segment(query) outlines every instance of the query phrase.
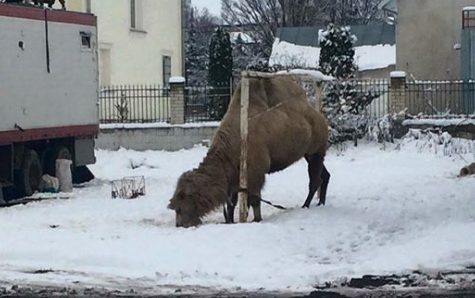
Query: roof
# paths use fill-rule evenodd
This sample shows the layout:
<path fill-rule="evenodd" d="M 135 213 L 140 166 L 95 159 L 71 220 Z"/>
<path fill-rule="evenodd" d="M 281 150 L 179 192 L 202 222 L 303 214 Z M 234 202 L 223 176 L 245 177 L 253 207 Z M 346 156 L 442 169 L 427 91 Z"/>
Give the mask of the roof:
<path fill-rule="evenodd" d="M 396 39 L 396 30 L 394 25 L 384 24 L 378 25 L 357 25 L 351 26 L 351 31 L 357 38 L 356 47 L 361 46 L 388 45 L 395 45 Z M 318 36 L 319 31 L 327 29 L 325 26 L 317 26 L 315 27 L 285 27 L 277 29 L 276 37 L 281 41 L 283 41 L 297 45 L 304 46 L 319 47 Z"/>

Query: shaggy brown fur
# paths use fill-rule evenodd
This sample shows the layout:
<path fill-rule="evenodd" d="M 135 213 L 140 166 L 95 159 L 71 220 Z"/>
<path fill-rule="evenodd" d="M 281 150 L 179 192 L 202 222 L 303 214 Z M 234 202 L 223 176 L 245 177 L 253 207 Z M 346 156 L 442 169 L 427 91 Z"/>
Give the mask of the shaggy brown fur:
<path fill-rule="evenodd" d="M 472 163 L 467 166 L 463 167 L 460 171 L 459 177 L 465 177 L 470 175 L 474 175 L 475 173 L 475 163 Z"/>
<path fill-rule="evenodd" d="M 290 78 L 277 77 L 269 79 L 251 79 L 250 84 L 248 178 L 249 197 L 260 198 L 260 192 L 264 185 L 266 174 L 282 170 L 304 157 L 309 162 L 310 190 L 304 207 L 308 207 L 315 193 L 322 183 L 323 162 L 328 142 L 328 127 L 324 117 L 309 104 L 304 90 Z M 186 172 L 180 177 L 174 194 L 170 201 L 169 208 L 176 211 L 176 225 L 187 227 L 199 225 L 202 217 L 227 202 L 228 198 L 239 191 L 240 139 L 240 101 L 241 93 L 240 86 L 234 95 L 227 112 L 222 121 L 207 155 L 197 169 Z M 255 220 L 260 220 L 260 214 L 256 214 L 255 208 Z"/>

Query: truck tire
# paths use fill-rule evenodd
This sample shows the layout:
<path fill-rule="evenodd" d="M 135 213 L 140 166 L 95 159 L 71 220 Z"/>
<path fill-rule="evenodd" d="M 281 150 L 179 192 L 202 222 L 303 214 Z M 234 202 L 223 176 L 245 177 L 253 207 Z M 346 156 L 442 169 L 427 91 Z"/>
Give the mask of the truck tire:
<path fill-rule="evenodd" d="M 41 181 L 42 175 L 42 169 L 40 160 L 35 150 L 30 149 L 26 149 L 23 156 L 22 165 L 20 169 L 17 173 L 17 179 L 15 185 L 17 189 L 20 196 L 30 196 L 34 194 L 39 189 Z"/>
<path fill-rule="evenodd" d="M 56 177 L 56 160 L 59 159 L 63 159 L 72 160 L 72 156 L 70 152 L 67 148 L 63 146 L 59 146 L 59 147 L 49 150 L 44 153 L 43 160 L 43 168 L 45 173 L 54 177 Z M 73 166 L 70 168 L 73 169 Z"/>

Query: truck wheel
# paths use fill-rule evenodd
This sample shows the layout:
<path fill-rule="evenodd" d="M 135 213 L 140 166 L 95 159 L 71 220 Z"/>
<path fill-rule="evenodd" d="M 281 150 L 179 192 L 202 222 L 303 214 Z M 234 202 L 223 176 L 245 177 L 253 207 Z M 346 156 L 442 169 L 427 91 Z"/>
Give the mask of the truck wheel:
<path fill-rule="evenodd" d="M 70 152 L 66 147 L 61 146 L 54 149 L 46 151 L 44 154 L 43 161 L 43 168 L 45 173 L 54 177 L 56 176 L 56 160 L 59 159 L 63 159 L 72 160 L 72 156 Z M 73 169 L 73 166 L 70 168 Z"/>
<path fill-rule="evenodd" d="M 35 150 L 30 149 L 26 149 L 24 154 L 21 168 L 18 172 L 17 180 L 15 184 L 21 196 L 29 196 L 34 195 L 35 191 L 39 190 L 40 185 L 42 176 L 42 170 L 40 160 Z"/>

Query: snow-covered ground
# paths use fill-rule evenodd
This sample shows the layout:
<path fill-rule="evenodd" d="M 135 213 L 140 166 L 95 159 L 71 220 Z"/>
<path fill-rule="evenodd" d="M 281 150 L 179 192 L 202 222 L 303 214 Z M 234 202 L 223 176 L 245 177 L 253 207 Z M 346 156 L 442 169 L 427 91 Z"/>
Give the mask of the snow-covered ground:
<path fill-rule="evenodd" d="M 259 223 L 224 225 L 221 211 L 209 216 L 200 228 L 180 229 L 174 228 L 174 213 L 166 208 L 178 177 L 182 172 L 198 165 L 208 149 L 202 147 L 180 152 L 137 152 L 122 150 L 115 152 L 97 151 L 98 164 L 91 168 L 99 179 L 76 191 L 75 199 L 45 201 L 0 210 L 0 280 L 11 283 L 71 286 L 102 286 L 120 289 L 132 287 L 140 291 L 173 292 L 175 288 L 236 291 L 248 290 L 304 292 L 321 283 L 369 274 L 405 273 L 416 269 L 424 271 L 458 269 L 475 264 L 475 177 L 457 178 L 458 170 L 469 161 L 473 161 L 473 154 L 444 156 L 443 151 L 411 141 L 397 150 L 389 146 L 384 151 L 379 144 L 363 144 L 356 148 L 350 146 L 343 152 L 330 151 L 326 163 L 332 175 L 327 206 L 303 210 L 299 207 L 304 201 L 307 189 L 306 162 L 300 162 L 280 173 L 269 176 L 263 198 L 293 208 L 284 212 L 263 205 L 264 222 Z M 137 200 L 111 200 L 108 181 L 134 175 L 146 175 L 147 195 Z M 32 274 L 38 270 L 47 270 L 37 274 Z"/>

